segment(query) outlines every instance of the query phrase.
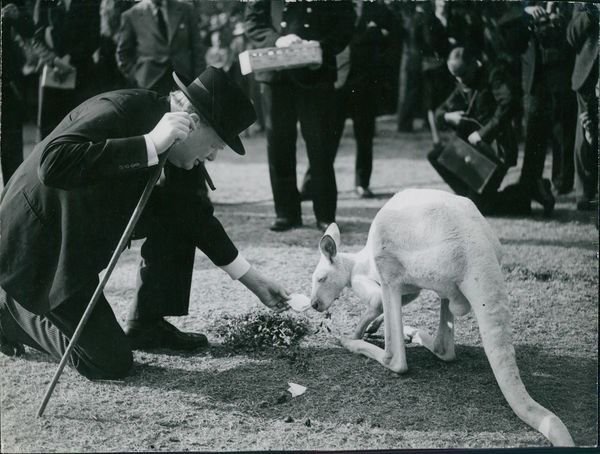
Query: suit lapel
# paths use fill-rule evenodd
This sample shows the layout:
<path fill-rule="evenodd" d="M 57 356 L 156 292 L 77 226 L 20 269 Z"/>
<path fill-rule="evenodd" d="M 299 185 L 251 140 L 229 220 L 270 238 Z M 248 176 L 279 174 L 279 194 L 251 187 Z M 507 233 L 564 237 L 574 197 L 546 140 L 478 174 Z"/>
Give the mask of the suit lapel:
<path fill-rule="evenodd" d="M 149 2 L 145 2 L 144 7 L 142 11 L 143 15 L 148 26 L 152 31 L 152 33 L 156 35 L 157 39 L 164 40 L 164 39 L 158 27 L 157 19 L 153 12 L 153 10 Z"/>
<path fill-rule="evenodd" d="M 167 0 L 168 10 L 167 18 L 168 28 L 168 42 L 171 42 L 176 32 L 180 22 L 183 16 L 183 11 L 179 2 Z"/>

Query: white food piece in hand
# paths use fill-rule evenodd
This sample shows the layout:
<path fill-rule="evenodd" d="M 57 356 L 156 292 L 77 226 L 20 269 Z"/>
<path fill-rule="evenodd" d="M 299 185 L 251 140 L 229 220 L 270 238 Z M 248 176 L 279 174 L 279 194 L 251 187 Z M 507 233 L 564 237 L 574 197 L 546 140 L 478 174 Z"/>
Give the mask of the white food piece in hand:
<path fill-rule="evenodd" d="M 290 294 L 290 298 L 287 302 L 290 307 L 294 310 L 298 312 L 302 312 L 306 310 L 311 307 L 310 299 L 306 296 L 301 294 Z"/>

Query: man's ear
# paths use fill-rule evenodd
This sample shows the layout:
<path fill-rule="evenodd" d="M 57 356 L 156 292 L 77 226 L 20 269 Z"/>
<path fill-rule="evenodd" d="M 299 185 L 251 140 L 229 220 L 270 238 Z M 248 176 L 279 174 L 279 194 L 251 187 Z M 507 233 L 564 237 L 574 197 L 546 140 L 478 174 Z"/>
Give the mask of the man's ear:
<path fill-rule="evenodd" d="M 333 264 L 333 260 L 337 253 L 337 248 L 336 244 L 334 240 L 330 235 L 326 233 L 321 239 L 319 245 L 320 250 L 322 255 L 323 255 Z"/>
<path fill-rule="evenodd" d="M 192 119 L 193 123 L 191 129 L 192 131 L 198 128 L 198 127 L 201 122 L 201 120 L 198 114 L 194 112 L 189 114 Z"/>

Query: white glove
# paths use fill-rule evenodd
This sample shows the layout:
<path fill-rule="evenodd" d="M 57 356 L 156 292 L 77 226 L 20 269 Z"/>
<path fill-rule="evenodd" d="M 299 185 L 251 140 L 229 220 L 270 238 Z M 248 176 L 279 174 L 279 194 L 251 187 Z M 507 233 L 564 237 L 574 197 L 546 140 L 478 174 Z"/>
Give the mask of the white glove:
<path fill-rule="evenodd" d="M 184 112 L 167 112 L 161 119 L 151 132 L 148 135 L 155 146 L 157 154 L 161 154 L 167 150 L 176 140 L 184 141 L 192 130 L 193 122 L 189 114 Z"/>
<path fill-rule="evenodd" d="M 295 44 L 299 44 L 303 41 L 300 37 L 295 34 L 289 34 L 279 37 L 275 43 L 276 48 L 277 47 L 288 47 L 291 45 Z"/>

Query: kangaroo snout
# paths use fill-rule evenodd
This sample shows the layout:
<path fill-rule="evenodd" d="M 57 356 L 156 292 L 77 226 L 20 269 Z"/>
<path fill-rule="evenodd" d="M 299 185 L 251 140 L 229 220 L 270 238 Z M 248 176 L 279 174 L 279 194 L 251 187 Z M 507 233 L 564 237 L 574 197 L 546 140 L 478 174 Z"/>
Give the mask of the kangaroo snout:
<path fill-rule="evenodd" d="M 324 311 L 323 310 L 323 306 L 322 302 L 317 298 L 314 298 L 311 302 L 311 304 L 312 308 L 320 312 Z"/>

